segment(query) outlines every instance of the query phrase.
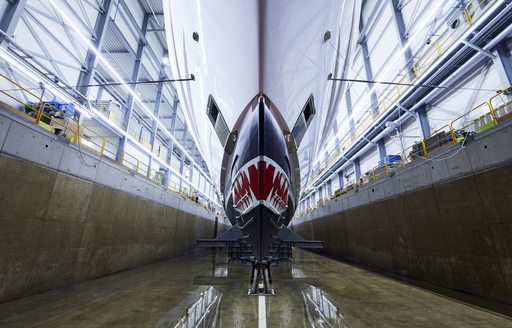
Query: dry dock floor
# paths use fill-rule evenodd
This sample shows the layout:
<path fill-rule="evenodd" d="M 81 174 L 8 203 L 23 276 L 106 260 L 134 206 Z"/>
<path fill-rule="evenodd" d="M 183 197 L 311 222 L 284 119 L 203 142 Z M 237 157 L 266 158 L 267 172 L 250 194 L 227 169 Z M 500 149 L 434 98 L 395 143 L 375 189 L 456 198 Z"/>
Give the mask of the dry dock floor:
<path fill-rule="evenodd" d="M 0 305 L 0 327 L 174 327 L 174 321 L 185 312 L 188 306 L 205 286 L 211 285 L 222 293 L 218 314 L 217 327 L 258 327 L 258 297 L 247 296 L 250 266 L 242 264 L 227 264 L 225 252 L 204 251 L 190 256 L 150 265 L 34 295 Z M 311 286 L 319 288 L 332 305 L 338 309 L 338 327 L 512 327 L 511 318 L 383 275 L 312 253 L 300 250 L 294 250 L 294 264 L 280 264 L 272 270 L 276 295 L 265 297 L 266 327 L 300 327 L 309 326 L 302 291 Z"/>

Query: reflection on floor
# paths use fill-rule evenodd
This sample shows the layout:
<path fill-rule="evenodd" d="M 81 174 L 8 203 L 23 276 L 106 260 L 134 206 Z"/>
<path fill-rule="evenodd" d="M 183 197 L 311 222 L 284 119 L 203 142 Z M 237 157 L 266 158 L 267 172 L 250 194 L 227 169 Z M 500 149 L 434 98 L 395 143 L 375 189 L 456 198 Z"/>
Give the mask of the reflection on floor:
<path fill-rule="evenodd" d="M 217 327 L 258 327 L 258 297 L 247 296 L 250 266 L 243 264 L 227 264 L 224 253 L 203 252 L 188 257 L 147 266 L 36 295 L 0 305 L 0 327 L 157 327 L 194 326 L 209 327 L 215 322 Z M 512 327 L 512 319 L 483 310 L 371 272 L 302 250 L 294 250 L 295 263 L 275 266 L 272 271 L 275 296 L 265 297 L 266 323 L 268 327 L 506 327 Z"/>

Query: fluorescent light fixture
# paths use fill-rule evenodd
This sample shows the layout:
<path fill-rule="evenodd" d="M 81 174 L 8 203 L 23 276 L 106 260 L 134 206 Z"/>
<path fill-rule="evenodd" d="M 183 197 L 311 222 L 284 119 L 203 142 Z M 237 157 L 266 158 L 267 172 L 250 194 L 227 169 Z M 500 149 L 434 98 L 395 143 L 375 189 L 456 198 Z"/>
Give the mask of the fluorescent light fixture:
<path fill-rule="evenodd" d="M 160 120 L 159 118 L 155 116 L 154 112 L 148 108 L 134 91 L 123 79 L 109 63 L 100 52 L 92 43 L 90 39 L 82 34 L 76 24 L 54 0 L 48 0 L 61 16 L 66 23 L 68 25 L 73 29 L 82 40 L 86 44 L 112 75 L 126 90 L 140 106 L 152 120 L 154 120 L 160 128 L 161 131 L 165 132 L 167 136 L 173 140 L 174 144 L 178 146 L 182 152 L 186 154 L 189 159 L 194 165 L 211 184 L 214 184 L 208 175 L 202 170 L 200 166 L 181 144 L 167 129 Z"/>
<path fill-rule="evenodd" d="M 134 144 L 138 148 L 143 150 L 147 149 L 134 139 L 116 125 L 111 122 L 103 115 L 89 104 L 89 109 L 87 109 L 82 106 L 77 104 L 66 95 L 60 91 L 52 87 L 50 81 L 44 77 L 42 77 L 16 58 L 11 54 L 7 52 L 4 48 L 0 47 L 0 57 L 2 58 L 15 67 L 29 78 L 36 82 L 46 81 L 45 87 L 48 91 L 65 101 L 71 103 L 75 103 L 75 105 L 83 117 L 91 118 L 91 113 L 94 113 L 96 117 L 117 131 L 121 135 Z M 161 160 L 157 157 L 153 157 L 160 165 L 166 167 L 176 175 L 181 178 L 183 182 L 195 189 L 205 197 L 218 206 L 222 207 L 220 204 L 200 190 L 197 186 L 188 181 L 180 174 L 169 165 Z M 91 141 L 84 138 L 80 138 L 81 144 L 91 148 L 97 147 Z M 152 156 L 148 151 L 144 151 L 147 155 Z M 206 179 L 213 185 L 210 179 Z"/>
<path fill-rule="evenodd" d="M 75 103 L 83 117 L 92 118 L 91 114 L 95 114 L 95 117 L 118 132 L 119 134 L 123 136 L 137 147 L 150 156 L 152 156 L 139 142 L 131 137 L 123 130 L 111 122 L 101 113 L 89 104 L 89 109 L 86 109 L 82 106 Z M 36 82 L 47 81 L 47 79 L 39 76 L 39 74 L 35 72 L 4 49 L 5 48 L 0 47 L 0 57 L 2 58 L 15 67 L 29 78 Z M 208 199 L 218 206 L 222 207 L 220 204 L 200 190 L 197 186 L 188 181 L 178 172 L 157 157 L 153 158 L 162 166 L 166 167 L 183 180 L 183 182 L 194 188 Z M 52 88 L 50 82 L 48 85 L 44 84 L 47 90 L 67 102 L 74 103 L 68 96 L 54 88 Z M 89 140 L 85 138 L 80 138 L 80 142 L 85 146 L 92 148 L 96 148 L 97 146 Z"/>
<path fill-rule="evenodd" d="M 197 186 L 190 182 L 182 175 L 172 167 L 168 164 L 159 158 L 160 157 L 155 156 L 144 147 L 139 141 L 135 139 L 126 132 L 108 120 L 105 116 L 100 113 L 95 109 L 91 107 L 92 111 L 96 113 L 98 119 L 99 119 L 113 128 L 121 135 L 125 137 L 125 139 L 131 142 L 137 148 L 141 151 L 149 156 L 152 156 L 155 161 L 159 163 L 159 165 L 165 167 L 171 171 L 175 175 L 181 178 L 183 182 L 197 190 L 197 191 L 203 195 L 212 202 L 220 207 L 223 207 L 213 199 L 200 190 Z"/>

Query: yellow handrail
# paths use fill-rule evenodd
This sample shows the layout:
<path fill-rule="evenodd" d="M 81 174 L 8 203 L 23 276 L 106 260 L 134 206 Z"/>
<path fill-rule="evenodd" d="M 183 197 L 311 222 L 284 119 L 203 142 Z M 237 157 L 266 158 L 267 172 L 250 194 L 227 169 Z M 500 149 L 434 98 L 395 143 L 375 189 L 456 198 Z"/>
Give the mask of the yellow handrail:
<path fill-rule="evenodd" d="M 442 132 L 448 132 L 450 144 L 455 144 L 463 140 L 458 131 L 462 131 L 468 127 L 475 124 L 484 117 L 490 117 L 493 124 L 498 124 L 500 116 L 498 115 L 493 103 L 498 97 L 512 93 L 512 85 L 507 88 L 500 91 L 486 102 L 482 103 L 454 119 L 450 123 L 443 126 L 434 131 L 427 137 L 406 148 L 402 151 L 400 165 L 391 165 L 384 161 L 384 166 L 380 166 L 373 167 L 370 171 L 371 180 L 369 177 L 366 181 L 376 181 L 382 176 L 388 176 L 401 167 L 405 167 L 409 163 L 418 158 L 426 158 L 444 148 L 442 146 L 429 151 L 426 141 Z M 324 205 L 329 203 L 340 197 L 351 190 L 355 190 L 358 184 L 357 181 L 354 180 L 346 184 L 345 188 L 340 188 L 341 193 L 335 192 L 332 196 L 328 196 L 319 200 L 316 205 Z M 485 113 L 469 123 L 465 123 L 459 126 L 455 124 L 469 114 L 483 108 Z M 319 206 L 311 206 L 294 217 L 299 217 L 316 209 Z M 423 155 L 412 155 L 406 156 L 407 153 L 413 154 L 413 149 L 418 147 L 420 144 Z M 512 106 L 512 99 L 508 99 L 501 107 L 506 106 Z M 360 185 L 364 185 L 364 174 L 360 181 Z M 509 118 L 512 118 L 512 107 L 511 109 Z M 482 131 L 473 131 L 477 133 Z"/>
<path fill-rule="evenodd" d="M 425 71 L 447 50 L 457 41 L 459 37 L 465 33 L 477 19 L 483 15 L 487 9 L 489 9 L 496 0 L 482 2 L 471 0 L 451 22 L 447 28 L 442 32 L 435 33 L 438 36 L 418 57 L 410 66 L 403 68 L 393 82 L 405 84 L 414 82 L 414 80 L 420 78 Z M 395 102 L 407 87 L 401 88 L 397 86 L 390 86 L 382 92 L 377 101 L 379 108 L 377 115 L 373 115 L 370 111 L 366 112 L 360 120 L 356 127 L 342 138 L 341 144 L 348 146 L 364 132 L 368 126 L 378 118 L 380 113 L 387 111 L 391 105 Z M 312 173 L 306 185 L 309 187 L 314 180 L 323 173 L 326 168 Z M 467 22 L 469 24 L 460 24 L 453 28 L 455 22 L 460 20 Z M 334 160 L 337 156 L 332 153 L 328 156 L 328 161 Z M 413 80 L 408 73 L 411 69 L 415 75 Z"/>
<path fill-rule="evenodd" d="M 105 157 L 115 161 L 117 145 L 109 141 L 107 137 L 101 136 L 96 132 L 86 126 L 79 124 L 78 120 L 69 117 L 65 115 L 60 119 L 45 113 L 45 109 L 49 114 L 52 111 L 56 112 L 60 110 L 56 108 L 49 102 L 45 102 L 42 96 L 38 95 L 14 81 L 4 74 L 0 73 L 0 77 L 16 87 L 16 91 L 24 92 L 34 98 L 32 103 L 40 103 L 37 108 L 28 104 L 23 100 L 5 90 L 0 90 L 0 93 L 19 104 L 24 106 L 25 110 L 29 110 L 34 116 L 30 116 L 23 112 L 5 103 L 5 107 L 13 111 L 17 114 L 46 129 L 53 133 L 57 129 L 61 130 L 63 134 L 72 142 L 97 153 L 101 159 Z M 146 164 L 142 162 L 133 155 L 126 152 L 121 153 L 120 163 L 126 167 L 134 169 L 136 173 L 142 175 L 150 180 L 159 184 L 163 184 L 164 177 L 163 173 L 151 168 Z M 168 181 L 167 184 L 169 191 L 179 194 L 178 185 L 172 181 Z M 214 211 L 208 204 L 200 199 L 196 202 L 209 211 Z"/>

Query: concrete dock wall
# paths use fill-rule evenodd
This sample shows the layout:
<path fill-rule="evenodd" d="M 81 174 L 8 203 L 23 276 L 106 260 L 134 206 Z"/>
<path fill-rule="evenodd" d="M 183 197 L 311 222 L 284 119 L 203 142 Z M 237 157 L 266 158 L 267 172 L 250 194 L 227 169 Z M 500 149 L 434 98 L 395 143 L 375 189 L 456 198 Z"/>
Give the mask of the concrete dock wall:
<path fill-rule="evenodd" d="M 195 248 L 197 238 L 213 238 L 215 222 L 215 216 L 199 206 L 177 196 L 113 163 L 100 159 L 95 155 L 72 145 L 65 145 L 35 126 L 31 126 L 12 117 L 0 115 L 0 302 L 6 301 L 76 282 L 101 276 L 184 254 Z M 221 218 L 219 231 L 224 227 Z"/>
<path fill-rule="evenodd" d="M 393 176 L 364 187 L 353 193 L 345 195 L 333 202 L 295 221 L 293 229 L 305 237 L 325 241 L 327 254 L 445 287 L 477 295 L 512 305 L 512 130 L 509 122 L 482 135 L 458 152 L 456 147 L 436 156 L 433 161 L 425 161 L 414 164 Z"/>

